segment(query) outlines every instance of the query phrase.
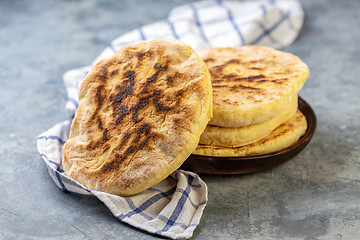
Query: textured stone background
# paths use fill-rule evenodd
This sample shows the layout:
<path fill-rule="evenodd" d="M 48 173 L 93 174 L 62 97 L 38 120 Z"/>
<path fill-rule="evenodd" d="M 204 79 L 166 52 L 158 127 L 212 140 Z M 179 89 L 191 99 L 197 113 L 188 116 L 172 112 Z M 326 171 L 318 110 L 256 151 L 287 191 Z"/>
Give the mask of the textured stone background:
<path fill-rule="evenodd" d="M 65 71 L 89 64 L 112 39 L 138 26 L 164 18 L 172 7 L 188 1 L 172 0 L 102 1 L 98 0 L 58 1 L 33 0 L 25 1 L 0 1 L 0 201 L 0 239 L 146 239 L 154 237 L 136 230 L 118 221 L 102 203 L 95 198 L 63 193 L 52 181 L 36 149 L 36 135 L 68 117 L 63 109 L 67 98 L 61 76 Z M 295 53 L 308 64 L 311 70 L 311 75 L 300 94 L 314 109 L 318 118 L 318 128 L 312 141 L 302 153 L 287 163 L 270 170 L 254 174 L 230 176 L 202 176 L 209 186 L 209 201 L 200 224 L 193 235 L 195 239 L 357 239 L 360 234 L 360 70 L 360 2 L 356 0 L 340 1 L 322 1 L 302 0 L 307 20 L 297 41 L 285 50 Z"/>

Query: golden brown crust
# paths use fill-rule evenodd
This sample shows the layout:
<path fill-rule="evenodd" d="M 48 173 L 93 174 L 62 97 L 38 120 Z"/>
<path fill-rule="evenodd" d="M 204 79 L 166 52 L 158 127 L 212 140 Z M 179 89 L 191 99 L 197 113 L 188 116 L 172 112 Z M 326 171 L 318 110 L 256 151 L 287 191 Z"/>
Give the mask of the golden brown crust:
<path fill-rule="evenodd" d="M 298 96 L 296 95 L 292 97 L 289 105 L 284 111 L 274 118 L 262 123 L 254 124 L 247 126 L 235 128 L 229 128 L 216 126 L 208 124 L 205 130 L 202 134 L 200 138 L 199 144 L 216 146 L 223 147 L 238 147 L 250 144 L 260 140 L 266 137 L 276 128 L 294 116 L 297 110 L 298 106 Z"/>
<path fill-rule="evenodd" d="M 281 150 L 296 143 L 300 137 L 304 135 L 306 131 L 307 127 L 307 123 L 306 118 L 298 109 L 296 114 L 289 120 L 278 127 L 279 128 L 274 129 L 272 133 L 266 137 L 254 143 L 247 145 L 235 148 L 217 147 L 216 146 L 204 145 L 199 144 L 195 151 L 192 153 L 195 154 L 209 156 L 236 157 L 252 156 L 265 154 Z"/>
<path fill-rule="evenodd" d="M 211 117 L 212 107 L 210 74 L 201 58 L 188 46 L 179 41 L 171 40 L 152 40 L 124 47 L 112 57 L 99 61 L 88 75 L 82 84 L 79 93 L 79 106 L 73 121 L 69 139 L 65 144 L 63 150 L 63 164 L 64 170 L 68 175 L 89 188 L 123 196 L 135 194 L 155 185 L 177 169 L 196 147 L 200 135 Z"/>
<path fill-rule="evenodd" d="M 283 111 L 289 103 L 290 97 L 297 93 L 302 87 L 309 74 L 308 67 L 297 57 L 292 54 L 276 50 L 268 47 L 260 46 L 246 46 L 237 48 L 218 48 L 206 49 L 198 51 L 199 54 L 206 62 L 212 77 L 213 95 L 213 117 L 209 124 L 225 127 L 240 127 L 263 122 L 275 117 Z"/>

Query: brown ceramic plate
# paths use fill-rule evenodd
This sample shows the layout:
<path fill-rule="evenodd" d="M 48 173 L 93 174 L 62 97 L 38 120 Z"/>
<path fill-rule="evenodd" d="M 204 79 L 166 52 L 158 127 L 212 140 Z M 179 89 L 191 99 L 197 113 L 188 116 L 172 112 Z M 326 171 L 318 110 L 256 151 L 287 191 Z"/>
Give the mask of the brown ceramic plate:
<path fill-rule="evenodd" d="M 305 148 L 311 139 L 315 131 L 317 122 L 315 114 L 309 104 L 299 97 L 299 109 L 306 117 L 308 125 L 308 128 L 304 136 L 301 137 L 297 143 L 280 151 L 262 155 L 246 157 L 212 157 L 192 154 L 184 163 L 181 168 L 187 170 L 199 173 L 212 174 L 242 174 L 260 171 L 272 168 L 289 160 L 294 157 Z"/>

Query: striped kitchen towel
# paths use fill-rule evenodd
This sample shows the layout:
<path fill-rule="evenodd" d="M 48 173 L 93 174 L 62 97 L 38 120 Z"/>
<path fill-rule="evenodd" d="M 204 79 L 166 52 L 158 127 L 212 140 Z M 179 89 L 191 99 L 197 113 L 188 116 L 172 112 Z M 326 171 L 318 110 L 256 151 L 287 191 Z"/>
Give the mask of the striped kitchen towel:
<path fill-rule="evenodd" d="M 71 121 L 66 121 L 56 125 L 39 136 L 37 142 L 38 149 L 47 166 L 50 176 L 59 188 L 66 192 L 72 192 L 87 195 L 93 195 L 103 202 L 118 219 L 133 226 L 147 231 L 156 234 L 176 239 L 182 239 L 191 237 L 194 230 L 200 220 L 204 208 L 207 202 L 207 186 L 196 174 L 181 170 L 176 171 L 165 180 L 141 193 L 130 197 L 123 197 L 89 189 L 67 176 L 62 169 L 62 147 L 68 138 L 70 129 Z"/>
<path fill-rule="evenodd" d="M 303 23 L 304 15 L 300 4 L 294 0 L 282 0 L 232 1 L 208 0 L 185 5 L 176 8 L 171 11 L 167 19 L 146 25 L 125 34 L 113 40 L 89 66 L 69 71 L 64 74 L 64 80 L 68 96 L 66 109 L 70 117 L 73 117 L 78 106 L 78 91 L 81 83 L 94 64 L 100 60 L 113 54 L 122 46 L 144 40 L 158 38 L 172 38 L 181 40 L 195 49 L 214 47 L 233 47 L 250 44 L 265 45 L 277 48 L 285 47 L 292 43 L 298 35 Z M 72 179 L 66 176 L 62 169 L 62 147 L 68 138 L 71 121 L 66 121 L 56 125 L 40 135 L 37 140 L 37 147 L 48 168 L 51 177 L 59 188 L 66 192 L 71 192 L 88 195 L 94 195 L 104 203 L 118 219 L 140 229 L 159 235 L 175 239 L 185 239 L 191 237 L 195 228 L 198 225 L 207 201 L 207 186 L 196 174 L 182 170 L 178 170 L 157 185 L 141 193 L 131 197 L 121 197 L 89 189 Z"/>

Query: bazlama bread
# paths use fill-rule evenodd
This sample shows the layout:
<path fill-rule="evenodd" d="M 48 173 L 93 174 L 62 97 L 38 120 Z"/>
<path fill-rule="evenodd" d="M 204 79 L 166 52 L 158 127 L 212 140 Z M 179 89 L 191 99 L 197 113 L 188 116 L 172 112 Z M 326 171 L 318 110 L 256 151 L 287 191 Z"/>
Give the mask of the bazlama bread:
<path fill-rule="evenodd" d="M 241 127 L 265 122 L 277 116 L 289 105 L 291 97 L 301 89 L 309 74 L 309 70 L 306 64 L 293 54 L 284 52 L 263 46 L 250 46 L 234 48 L 212 48 L 197 51 L 205 61 L 211 74 L 213 91 L 213 117 L 209 124 L 224 127 Z"/>
<path fill-rule="evenodd" d="M 179 167 L 197 146 L 200 136 L 212 116 L 212 91 L 210 75 L 205 63 L 188 45 L 176 40 L 161 40 L 157 39 L 123 47 L 114 55 L 97 63 L 82 83 L 79 93 L 79 106 L 72 123 L 69 139 L 63 147 L 63 169 L 67 175 L 89 188 L 123 196 L 136 194 L 160 182 Z"/>

